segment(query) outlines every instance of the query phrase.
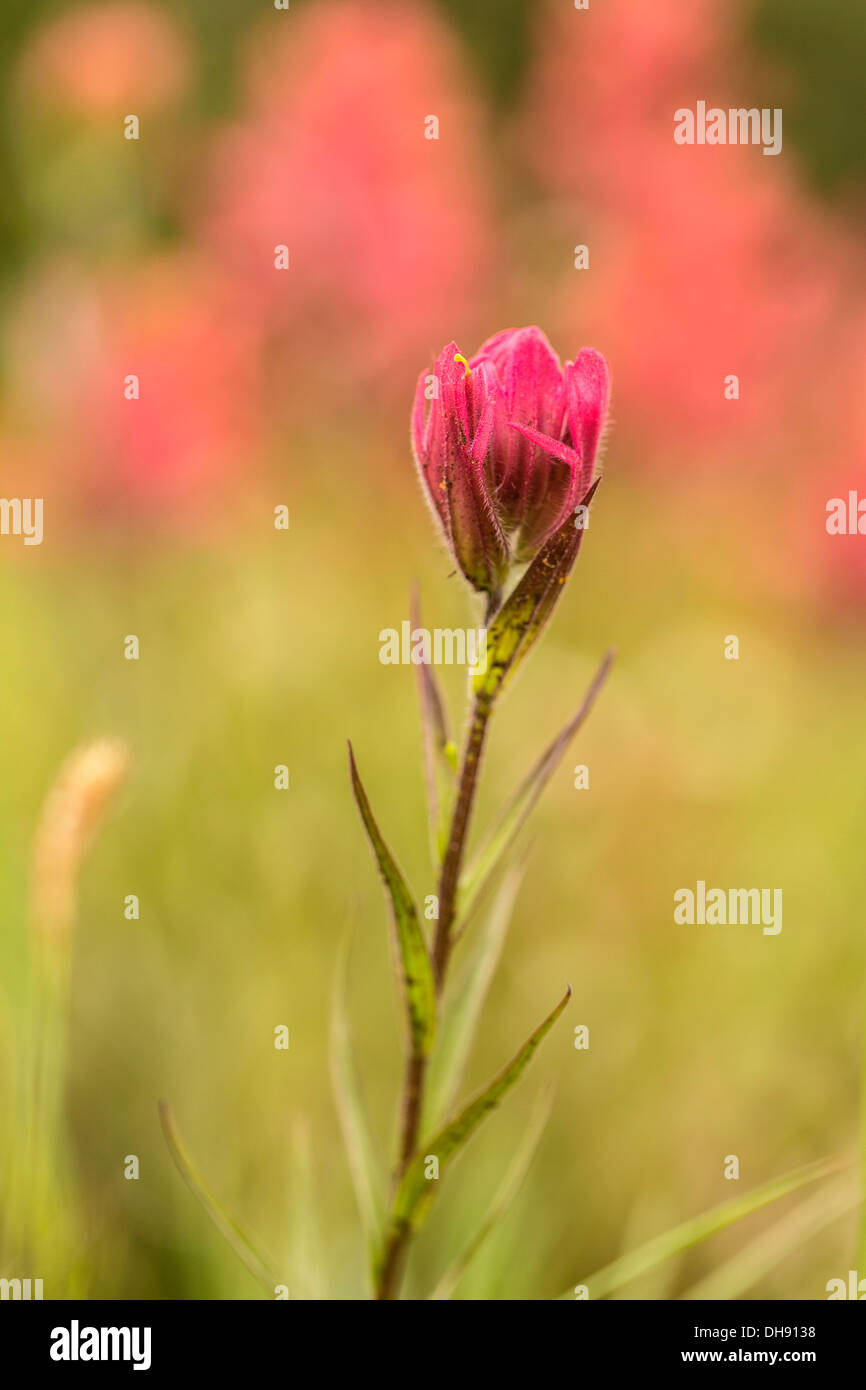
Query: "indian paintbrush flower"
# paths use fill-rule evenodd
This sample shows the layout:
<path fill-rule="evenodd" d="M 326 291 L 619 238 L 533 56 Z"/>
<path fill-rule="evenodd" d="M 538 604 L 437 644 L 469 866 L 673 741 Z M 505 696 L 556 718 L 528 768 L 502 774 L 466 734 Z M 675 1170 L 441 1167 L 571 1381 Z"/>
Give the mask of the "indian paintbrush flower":
<path fill-rule="evenodd" d="M 472 860 L 465 862 L 489 724 L 504 688 L 550 621 L 578 555 L 588 506 L 597 487 L 596 459 L 609 396 L 609 370 L 602 355 L 587 348 L 563 368 L 538 327 L 499 333 L 468 361 L 451 342 L 419 384 L 411 423 L 416 459 L 433 508 L 464 576 L 488 598 L 485 667 L 472 675 L 462 752 L 454 757 L 445 702 L 431 666 L 425 664 L 420 684 L 434 890 L 424 901 L 436 903 L 435 925 L 430 927 L 374 813 L 350 742 L 349 767 L 352 791 L 388 899 L 392 950 L 404 1025 L 399 1147 L 387 1198 L 365 1155 L 370 1151 L 366 1123 L 357 1093 L 345 1011 L 343 967 L 338 972 L 332 1027 L 332 1068 L 338 1108 L 368 1246 L 373 1296 L 384 1302 L 399 1297 L 411 1245 L 427 1220 L 440 1183 L 431 1181 L 430 1160 L 447 1167 L 487 1116 L 517 1083 L 571 999 L 571 986 L 484 1088 L 460 1102 L 461 1079 L 489 982 L 472 970 L 475 1020 L 469 1020 L 447 988 L 451 956 L 472 921 L 476 907 L 508 863 L 514 839 L 604 685 L 613 656 L 608 653 L 578 711 L 539 758 Z M 236 1220 L 226 1218 L 183 1151 L 167 1106 L 161 1106 L 163 1125 L 176 1166 L 269 1294 L 275 1280 Z M 507 914 L 522 871 L 513 863 L 500 886 L 495 912 Z M 476 960 L 491 962 L 489 940 Z M 511 585 L 513 567 L 526 567 Z M 412 625 L 421 617 L 414 598 Z M 457 1282 L 466 1267 L 458 1261 Z M 456 1280 L 449 1270 L 444 1287 Z"/>
<path fill-rule="evenodd" d="M 582 502 L 594 481 L 599 441 L 609 401 L 610 373 L 604 356 L 587 347 L 563 367 L 541 329 L 533 327 L 497 333 L 468 361 L 453 342 L 443 349 L 433 366 L 418 382 L 411 426 L 415 458 L 441 528 L 463 574 L 474 588 L 488 594 L 494 611 L 512 566 L 528 563 Z"/>

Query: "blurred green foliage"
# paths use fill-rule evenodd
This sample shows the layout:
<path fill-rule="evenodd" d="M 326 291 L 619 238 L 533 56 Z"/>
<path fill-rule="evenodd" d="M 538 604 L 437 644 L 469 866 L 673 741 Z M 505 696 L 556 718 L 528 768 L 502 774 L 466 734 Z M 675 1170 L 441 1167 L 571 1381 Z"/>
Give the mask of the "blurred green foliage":
<path fill-rule="evenodd" d="M 775 88 L 784 96 L 787 135 L 798 151 L 816 187 L 826 195 L 862 184 L 866 169 L 861 133 L 862 75 L 866 61 L 866 9 L 847 0 L 826 0 L 818 7 L 806 0 L 754 0 L 741 13 L 742 34 L 754 47 L 756 63 L 765 65 L 769 93 Z M 531 51 L 531 0 L 437 0 L 461 37 L 479 79 L 496 108 L 507 108 L 518 96 Z M 205 119 L 227 115 L 234 107 L 238 47 L 250 22 L 250 11 L 231 0 L 175 0 L 171 12 L 185 16 L 196 39 L 198 82 L 196 100 L 198 114 Z M 0 274 L 7 276 L 28 256 L 30 229 L 22 198 L 21 173 L 14 103 L 7 97 L 0 125 L 0 257 Z M 67 0 L 5 0 L 0 17 L 0 82 L 8 94 L 21 45 L 44 18 L 70 8 Z M 294 6 L 315 5 L 319 0 L 294 0 Z"/>
<path fill-rule="evenodd" d="M 345 440 L 341 488 L 329 485 L 335 440 L 308 443 L 305 474 L 292 480 L 292 531 L 273 531 L 268 498 L 255 498 L 218 545 L 196 537 L 157 544 L 66 538 L 7 566 L 2 611 L 0 960 L 3 1054 L 13 1058 L 23 973 L 29 843 L 42 798 L 69 747 L 100 732 L 126 737 L 135 758 L 127 787 L 84 868 L 69 1054 L 73 1173 L 85 1218 L 90 1291 L 102 1297 L 257 1297 L 255 1284 L 214 1232 L 170 1165 L 157 1120 L 157 1098 L 169 1097 L 189 1148 L 210 1184 L 260 1236 L 296 1291 L 322 1286 L 321 1272 L 297 1249 L 299 1181 L 291 1160 L 294 1126 L 310 1122 L 317 1215 L 331 1296 L 352 1297 L 362 1289 L 363 1247 L 327 1079 L 329 999 L 339 940 L 349 912 L 358 907 L 349 1001 L 361 1075 L 383 1166 L 391 1149 L 399 1059 L 383 896 L 348 787 L 344 738 L 352 736 L 380 819 L 418 897 L 430 891 L 413 671 L 378 663 L 379 631 L 405 617 L 410 576 L 422 579 L 427 624 L 465 625 L 465 595 L 436 546 L 408 463 L 383 494 Z M 729 1197 L 724 1155 L 739 1154 L 742 1190 L 855 1143 L 864 980 L 862 824 L 866 755 L 862 734 L 863 654 L 847 633 L 755 592 L 754 534 L 684 496 L 680 512 L 611 467 L 577 571 L 554 624 L 500 711 L 490 744 L 478 825 L 480 830 L 579 700 L 603 649 L 615 642 L 621 656 L 593 717 L 535 814 L 531 866 L 468 1081 L 475 1087 L 502 1065 L 568 979 L 575 999 L 523 1084 L 456 1170 L 420 1243 L 410 1290 L 428 1292 L 499 1184 L 543 1084 L 558 1081 L 553 1118 L 520 1199 L 461 1290 L 462 1296 L 549 1297 L 644 1238 Z M 675 927 L 671 895 L 699 874 L 709 882 L 784 885 L 784 930 L 774 938 L 752 928 Z M 821 1297 L 826 1279 L 849 1268 L 853 1223 L 838 1223 L 754 1290 L 775 1297 Z M 644 1282 L 636 1292 L 660 1297 L 708 1273 L 745 1238 L 735 1229 Z M 463 677 L 445 672 L 452 710 L 460 710 Z M 122 659 L 125 633 L 141 636 L 141 661 Z M 125 1154 L 141 1156 L 142 1180 L 123 1181 Z M 740 634 L 741 661 L 722 659 L 726 633 Z M 274 791 L 273 767 L 290 765 L 291 791 Z M 290 1052 L 273 1050 L 274 1025 L 290 1026 Z M 590 791 L 574 790 L 572 766 L 591 767 Z M 572 1048 L 572 1027 L 590 1027 L 589 1052 Z M 123 899 L 140 895 L 141 920 L 124 920 Z"/>
<path fill-rule="evenodd" d="M 778 63 L 794 82 L 784 81 L 786 134 L 790 136 L 815 187 L 825 194 L 856 190 L 861 196 L 866 175 L 866 151 L 862 137 L 863 74 L 866 69 L 866 7 L 841 0 L 816 5 L 810 0 L 756 0 L 746 32 L 770 64 Z"/>

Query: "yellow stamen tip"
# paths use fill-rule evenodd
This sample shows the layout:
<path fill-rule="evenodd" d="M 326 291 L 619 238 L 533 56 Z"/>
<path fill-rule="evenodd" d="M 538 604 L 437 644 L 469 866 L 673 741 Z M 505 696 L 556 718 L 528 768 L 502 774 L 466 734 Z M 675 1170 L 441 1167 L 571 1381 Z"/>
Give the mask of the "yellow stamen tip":
<path fill-rule="evenodd" d="M 461 363 L 465 369 L 465 378 L 468 379 L 471 374 L 471 368 L 466 358 L 460 354 L 456 354 L 454 358 L 454 363 Z"/>

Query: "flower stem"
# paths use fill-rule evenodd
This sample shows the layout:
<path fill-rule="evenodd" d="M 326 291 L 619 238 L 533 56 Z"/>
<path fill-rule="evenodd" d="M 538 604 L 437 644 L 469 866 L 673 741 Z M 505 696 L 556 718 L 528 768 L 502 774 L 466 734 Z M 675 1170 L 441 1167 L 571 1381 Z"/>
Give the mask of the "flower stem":
<path fill-rule="evenodd" d="M 441 995 L 453 943 L 452 930 L 456 913 L 459 881 L 477 785 L 481 759 L 489 720 L 493 706 L 491 699 L 487 697 L 475 701 L 461 761 L 458 789 L 447 847 L 443 862 L 439 885 L 438 919 L 433 945 L 432 960 L 437 992 Z"/>
<path fill-rule="evenodd" d="M 440 875 L 438 916 L 432 951 L 432 963 L 437 992 L 441 997 L 453 944 L 452 930 L 456 916 L 458 887 L 478 780 L 481 758 L 493 702 L 488 696 L 474 701 L 460 767 L 457 795 L 452 816 L 447 846 Z M 417 1148 L 427 1072 L 427 1057 L 411 1054 L 407 1061 L 403 1090 L 401 1144 L 397 1180 L 402 1177 Z M 376 1289 L 377 1300 L 392 1300 L 398 1296 L 411 1231 L 406 1227 L 395 1227 L 388 1236 Z"/>
<path fill-rule="evenodd" d="M 382 1301 L 392 1301 L 398 1297 L 404 1271 L 410 1235 L 409 1226 L 404 1226 L 393 1232 L 388 1240 L 376 1291 L 376 1299 Z"/>
<path fill-rule="evenodd" d="M 421 1114 L 427 1065 L 427 1056 L 412 1053 L 407 1060 L 403 1093 L 403 1123 L 399 1171 L 401 1178 L 412 1157 L 416 1147 Z"/>

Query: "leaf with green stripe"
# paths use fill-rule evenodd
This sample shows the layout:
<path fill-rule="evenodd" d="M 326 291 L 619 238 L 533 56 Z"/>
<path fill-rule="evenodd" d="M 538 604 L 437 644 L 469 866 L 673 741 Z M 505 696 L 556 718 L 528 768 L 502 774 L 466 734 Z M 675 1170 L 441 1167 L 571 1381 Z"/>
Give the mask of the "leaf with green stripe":
<path fill-rule="evenodd" d="M 421 719 L 424 777 L 428 811 L 428 821 L 432 863 L 438 866 L 444 857 L 448 837 L 447 812 L 453 799 L 456 764 L 456 751 L 449 730 L 445 702 L 432 666 L 427 661 L 416 664 Z M 423 627 L 417 584 L 410 595 L 410 622 L 414 631 Z"/>
<path fill-rule="evenodd" d="M 861 1199 L 859 1184 L 849 1173 L 829 1183 L 801 1203 L 735 1255 L 681 1295 L 682 1300 L 727 1301 L 737 1299 L 786 1261 L 798 1249 L 860 1205 Z"/>
<path fill-rule="evenodd" d="M 565 753 L 571 741 L 586 720 L 604 684 L 615 657 L 615 652 L 611 650 L 605 656 L 578 710 L 542 754 L 528 773 L 480 848 L 474 861 L 461 880 L 458 913 L 459 932 L 463 930 L 475 911 L 491 880 L 504 860 Z"/>
<path fill-rule="evenodd" d="M 487 996 L 500 961 L 509 928 L 515 901 L 525 870 L 525 855 L 506 871 L 488 912 L 484 914 L 459 971 L 449 981 L 440 1006 L 436 1046 L 432 1054 L 425 1092 L 424 1129 L 439 1127 L 453 1111 Z"/>
<path fill-rule="evenodd" d="M 360 779 L 350 742 L 349 747 L 350 770 L 354 795 L 391 902 L 396 936 L 396 956 L 399 960 L 406 1010 L 411 1051 L 414 1056 L 426 1056 L 432 1047 L 436 1028 L 436 999 L 434 977 L 427 948 L 410 891 L 398 866 L 382 838 Z"/>
<path fill-rule="evenodd" d="M 177 1128 L 170 1105 L 166 1100 L 159 1100 L 159 1112 L 162 1128 L 171 1157 L 184 1180 L 217 1228 L 248 1270 L 272 1297 L 276 1286 L 283 1282 L 278 1276 L 271 1261 L 261 1252 L 252 1236 L 241 1223 L 211 1191 L 185 1148 Z"/>
<path fill-rule="evenodd" d="M 452 1157 L 462 1149 L 487 1115 L 496 1108 L 504 1096 L 513 1088 L 544 1038 L 565 1008 L 571 996 L 570 985 L 563 998 L 506 1066 L 485 1089 L 469 1102 L 459 1114 L 431 1138 L 420 1145 L 415 1157 L 407 1168 L 396 1194 L 391 1220 L 392 1231 L 417 1230 L 425 1220 L 439 1185 L 424 1175 L 428 1157 L 435 1156 L 439 1161 L 440 1172 Z"/>
<path fill-rule="evenodd" d="M 291 1274 L 290 1291 L 292 1299 L 303 1301 L 329 1301 L 330 1294 L 327 1270 L 322 1242 L 313 1140 L 309 1118 L 304 1114 L 294 1117 L 288 1136 L 289 1161 L 286 1167 L 288 1205 L 290 1213 L 288 1258 Z"/>
<path fill-rule="evenodd" d="M 337 1112 L 348 1156 L 350 1173 L 371 1262 L 377 1258 L 384 1224 L 384 1203 L 380 1187 L 379 1168 L 362 1100 L 353 1054 L 348 1015 L 346 980 L 350 938 L 348 928 L 339 949 L 332 1000 L 330 1050 L 331 1072 Z"/>
<path fill-rule="evenodd" d="M 576 1287 L 586 1286 L 592 1299 L 602 1299 L 655 1267 L 663 1261 L 694 1246 L 766 1206 L 813 1182 L 838 1172 L 846 1164 L 838 1160 L 821 1160 L 792 1171 L 765 1184 L 751 1192 L 735 1198 L 680 1224 L 676 1227 L 618 1258 L 593 1275 L 580 1281 Z M 559 1296 L 559 1300 L 571 1300 L 575 1298 L 574 1287 Z"/>
<path fill-rule="evenodd" d="M 540 1097 L 516 1152 L 487 1212 L 476 1231 L 438 1283 L 430 1296 L 430 1301 L 442 1301 L 450 1299 L 478 1254 L 496 1227 L 507 1214 L 518 1194 L 528 1173 L 552 1110 L 553 1090 L 550 1086 Z"/>

